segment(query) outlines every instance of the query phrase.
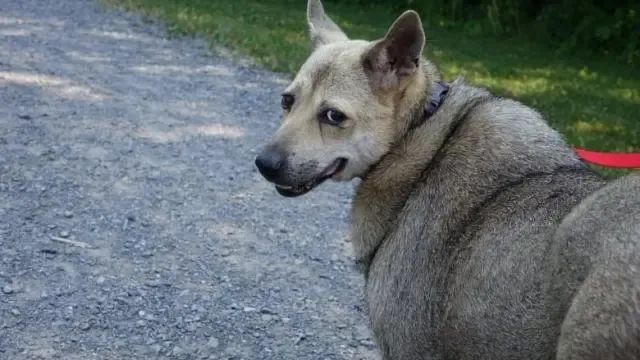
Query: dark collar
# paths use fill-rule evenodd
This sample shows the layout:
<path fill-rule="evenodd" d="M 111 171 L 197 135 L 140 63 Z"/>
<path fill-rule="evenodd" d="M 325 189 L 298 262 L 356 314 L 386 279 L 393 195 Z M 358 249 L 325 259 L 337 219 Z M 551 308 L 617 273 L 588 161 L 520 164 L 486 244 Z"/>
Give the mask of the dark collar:
<path fill-rule="evenodd" d="M 446 83 L 442 81 L 438 81 L 433 85 L 431 93 L 427 99 L 423 111 L 422 116 L 415 118 L 412 124 L 410 125 L 409 130 L 413 130 L 421 125 L 429 118 L 435 114 L 444 101 L 449 90 L 450 86 Z"/>
<path fill-rule="evenodd" d="M 425 120 L 432 116 L 438 109 L 444 101 L 447 94 L 450 88 L 448 84 L 442 81 L 439 81 L 435 83 L 428 101 L 425 105 L 424 112 L 424 120 Z"/>

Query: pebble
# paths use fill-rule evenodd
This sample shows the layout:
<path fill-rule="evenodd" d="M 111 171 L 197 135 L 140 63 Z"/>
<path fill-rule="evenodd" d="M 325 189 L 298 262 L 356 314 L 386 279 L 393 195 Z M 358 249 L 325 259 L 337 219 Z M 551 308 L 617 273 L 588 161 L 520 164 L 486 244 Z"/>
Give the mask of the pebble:
<path fill-rule="evenodd" d="M 178 346 L 174 346 L 171 353 L 174 356 L 179 356 L 183 354 L 184 354 L 184 350 L 180 347 Z"/>
<path fill-rule="evenodd" d="M 359 343 L 364 346 L 371 349 L 376 347 L 376 345 L 374 341 L 370 340 L 360 340 Z"/>
<path fill-rule="evenodd" d="M 223 257 L 227 257 L 231 255 L 231 251 L 227 249 L 220 249 L 217 251 L 217 255 Z"/>
<path fill-rule="evenodd" d="M 307 338 L 307 336 L 303 334 L 297 335 L 294 341 L 294 344 L 297 345 L 301 342 Z"/>
<path fill-rule="evenodd" d="M 73 212 L 66 210 L 68 211 L 64 211 L 63 216 L 66 218 L 72 218 L 73 216 Z"/>
<path fill-rule="evenodd" d="M 208 339 L 207 346 L 208 347 L 214 349 L 212 348 L 217 348 L 219 345 L 219 341 L 215 336 L 214 338 L 213 336 Z"/>
<path fill-rule="evenodd" d="M 14 308 L 13 310 L 12 308 L 10 312 L 15 316 L 20 316 L 21 314 L 21 312 L 17 309 Z"/>
<path fill-rule="evenodd" d="M 64 238 L 68 238 L 70 235 L 69 231 L 64 230 L 59 233 L 60 238 L 61 237 Z"/>
<path fill-rule="evenodd" d="M 153 344 L 155 345 L 151 345 L 150 348 L 151 352 L 156 353 L 154 354 L 159 354 L 162 350 L 162 348 L 160 344 Z"/>
<path fill-rule="evenodd" d="M 15 289 L 13 287 L 9 285 L 5 285 L 4 287 L 3 285 L 2 291 L 3 293 L 8 295 L 14 293 Z"/>
<path fill-rule="evenodd" d="M 370 331 L 367 326 L 363 325 L 356 325 L 353 330 L 353 338 L 359 341 L 365 340 L 369 340 L 370 338 Z"/>

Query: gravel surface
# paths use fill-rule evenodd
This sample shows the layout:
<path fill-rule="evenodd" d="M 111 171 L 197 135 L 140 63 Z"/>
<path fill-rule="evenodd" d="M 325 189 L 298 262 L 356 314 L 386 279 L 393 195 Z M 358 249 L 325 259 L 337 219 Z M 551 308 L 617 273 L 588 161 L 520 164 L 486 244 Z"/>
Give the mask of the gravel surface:
<path fill-rule="evenodd" d="M 257 173 L 252 163 L 257 150 L 279 123 L 279 95 L 287 78 L 213 54 L 202 40 L 188 38 L 168 39 L 162 26 L 87 0 L 1 0 L 0 5 L 0 359 L 373 359 L 376 353 L 369 335 L 362 297 L 362 279 L 353 266 L 346 232 L 351 185 L 327 184 L 301 199 L 282 199 Z"/>

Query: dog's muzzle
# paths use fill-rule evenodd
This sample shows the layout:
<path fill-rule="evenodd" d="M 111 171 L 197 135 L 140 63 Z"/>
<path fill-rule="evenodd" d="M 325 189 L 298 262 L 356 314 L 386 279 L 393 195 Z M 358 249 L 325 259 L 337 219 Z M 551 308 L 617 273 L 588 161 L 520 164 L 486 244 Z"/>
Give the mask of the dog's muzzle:
<path fill-rule="evenodd" d="M 276 189 L 281 196 L 290 197 L 294 197 L 302 195 L 308 192 L 326 180 L 332 177 L 344 169 L 347 163 L 347 159 L 343 158 L 336 159 L 323 170 L 317 174 L 315 174 L 311 177 L 305 176 L 306 180 L 304 182 L 292 181 L 290 176 L 287 176 L 288 167 L 286 154 L 273 146 L 268 146 L 256 157 L 255 162 L 256 166 L 265 179 L 275 184 Z"/>

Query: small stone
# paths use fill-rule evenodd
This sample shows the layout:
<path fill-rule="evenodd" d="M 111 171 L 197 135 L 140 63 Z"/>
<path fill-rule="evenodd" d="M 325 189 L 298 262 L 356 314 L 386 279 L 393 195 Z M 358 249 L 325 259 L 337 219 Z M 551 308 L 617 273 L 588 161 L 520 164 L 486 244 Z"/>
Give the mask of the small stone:
<path fill-rule="evenodd" d="M 11 309 L 10 313 L 11 311 L 11 315 L 12 314 L 15 316 L 20 316 L 21 314 L 21 312 L 17 309 L 13 308 L 15 309 Z"/>
<path fill-rule="evenodd" d="M 91 328 L 91 324 L 87 322 L 84 322 L 80 324 L 79 328 L 84 331 L 86 331 L 90 329 Z"/>
<path fill-rule="evenodd" d="M 68 238 L 70 235 L 69 231 L 64 230 L 59 233 L 60 238 L 61 237 L 64 238 Z"/>
<path fill-rule="evenodd" d="M 146 286 L 154 288 L 160 287 L 162 284 L 162 282 L 158 280 L 148 280 L 150 281 L 146 281 L 145 284 Z"/>
<path fill-rule="evenodd" d="M 253 307 L 249 307 L 247 306 L 243 308 L 243 311 L 246 312 L 256 312 L 257 310 L 257 309 Z"/>
<path fill-rule="evenodd" d="M 376 343 L 371 340 L 360 340 L 359 343 L 364 346 L 370 349 L 372 349 L 376 347 Z"/>
<path fill-rule="evenodd" d="M 362 325 L 358 325 L 354 327 L 353 335 L 354 339 L 361 341 L 362 340 L 369 340 L 370 338 L 370 332 L 367 326 Z"/>
<path fill-rule="evenodd" d="M 294 342 L 295 345 L 297 345 L 301 342 L 307 338 L 307 336 L 303 334 L 299 334 L 301 335 L 296 336 L 296 338 Z"/>
<path fill-rule="evenodd" d="M 272 320 L 273 319 L 272 315 L 265 314 L 264 313 L 261 317 L 263 321 L 268 322 Z"/>
<path fill-rule="evenodd" d="M 183 354 L 184 352 L 184 350 L 178 346 L 174 346 L 171 353 L 174 356 L 179 356 Z"/>
<path fill-rule="evenodd" d="M 215 337 L 210 337 L 207 343 L 207 347 L 212 348 L 210 349 L 217 348 L 219 345 L 219 340 Z"/>
<path fill-rule="evenodd" d="M 146 321 L 144 320 L 138 320 L 137 322 L 136 320 L 136 324 L 138 327 L 142 327 L 146 326 Z"/>
<path fill-rule="evenodd" d="M 162 350 L 162 348 L 160 344 L 153 344 L 155 345 L 151 345 L 150 348 L 151 352 L 156 353 L 154 354 L 159 354 Z"/>
<path fill-rule="evenodd" d="M 99 276 L 96 280 L 97 283 L 99 284 L 103 284 L 106 280 L 104 276 Z"/>
<path fill-rule="evenodd" d="M 66 211 L 64 211 L 63 216 L 66 218 L 72 218 L 73 216 L 73 212 L 72 212 L 68 210 Z"/>
<path fill-rule="evenodd" d="M 5 285 L 2 289 L 2 291 L 3 293 L 8 295 L 14 293 L 15 289 L 11 286 L 9 285 Z"/>

